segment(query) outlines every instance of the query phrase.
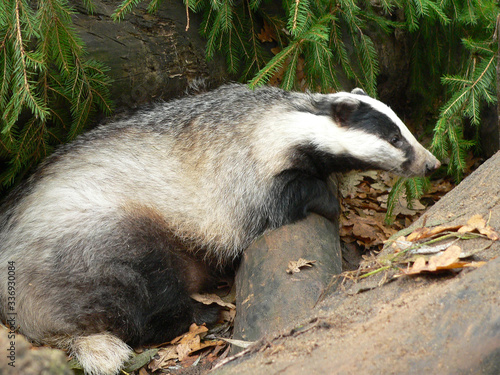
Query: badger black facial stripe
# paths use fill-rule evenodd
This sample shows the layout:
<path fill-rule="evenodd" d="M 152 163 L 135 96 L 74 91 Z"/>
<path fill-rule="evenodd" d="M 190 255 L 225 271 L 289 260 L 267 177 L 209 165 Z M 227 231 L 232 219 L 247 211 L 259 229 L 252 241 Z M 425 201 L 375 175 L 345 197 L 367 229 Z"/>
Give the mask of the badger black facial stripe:
<path fill-rule="evenodd" d="M 347 126 L 373 134 L 389 142 L 394 135 L 404 139 L 399 128 L 387 115 L 372 108 L 368 103 L 360 102 L 357 110 L 352 113 L 350 120 Z"/>
<path fill-rule="evenodd" d="M 305 170 L 310 174 L 316 177 L 323 179 L 328 178 L 328 173 L 324 171 L 331 171 L 342 172 L 354 169 L 363 170 L 367 170 L 373 168 L 373 164 L 348 154 L 337 154 L 333 158 L 331 154 L 321 150 L 316 145 L 310 144 L 307 144 L 298 146 L 294 153 L 294 157 L 292 160 L 292 169 Z"/>

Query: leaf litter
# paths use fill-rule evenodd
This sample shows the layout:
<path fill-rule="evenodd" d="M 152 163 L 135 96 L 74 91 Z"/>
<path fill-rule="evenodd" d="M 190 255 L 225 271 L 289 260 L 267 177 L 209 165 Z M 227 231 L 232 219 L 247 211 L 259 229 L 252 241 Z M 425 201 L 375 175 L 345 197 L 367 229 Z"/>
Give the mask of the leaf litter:
<path fill-rule="evenodd" d="M 236 311 L 234 303 L 235 294 L 232 290 L 227 296 L 221 297 L 216 294 L 192 294 L 191 298 L 206 305 L 217 304 L 221 309 L 217 325 L 209 330 L 205 325 L 198 325 L 194 323 L 190 326 L 189 331 L 168 342 L 161 344 L 154 348 L 145 349 L 134 355 L 124 369 L 125 374 L 135 373 L 145 375 L 156 373 L 169 374 L 182 374 L 184 368 L 187 372 L 189 368 L 200 368 L 206 366 L 212 367 L 216 363 L 222 361 L 229 353 L 229 339 Z"/>
<path fill-rule="evenodd" d="M 379 251 L 383 249 L 386 240 L 418 219 L 425 211 L 428 205 L 433 203 L 453 187 L 447 180 L 436 181 L 432 186 L 431 191 L 419 200 L 414 200 L 408 204 L 404 196 L 400 198 L 394 209 L 393 214 L 395 219 L 389 226 L 385 221 L 389 193 L 397 178 L 388 172 L 380 171 L 353 171 L 344 175 L 338 190 L 341 196 L 340 237 L 344 243 L 352 244 L 364 251 Z"/>
<path fill-rule="evenodd" d="M 316 260 L 308 260 L 301 258 L 300 258 L 296 261 L 289 261 L 286 271 L 287 273 L 291 274 L 298 273 L 300 272 L 302 268 L 309 267 L 313 267 Z"/>
<path fill-rule="evenodd" d="M 492 242 L 500 239 L 498 234 L 481 215 L 474 215 L 468 219 L 466 224 L 453 226 L 439 225 L 432 227 L 419 227 L 406 236 L 401 236 L 394 240 L 386 241 L 384 249 L 389 252 L 382 256 L 375 256 L 375 254 L 365 255 L 358 269 L 354 271 L 348 271 L 343 273 L 344 280 L 351 279 L 356 281 L 383 272 L 385 276 L 379 281 L 378 285 L 398 277 L 446 271 L 455 271 L 467 268 L 477 268 L 487 263 L 483 261 L 475 261 L 471 259 L 474 254 L 491 246 Z M 482 238 L 488 241 L 486 246 L 472 251 L 465 251 L 459 246 L 460 242 L 476 238 Z"/>

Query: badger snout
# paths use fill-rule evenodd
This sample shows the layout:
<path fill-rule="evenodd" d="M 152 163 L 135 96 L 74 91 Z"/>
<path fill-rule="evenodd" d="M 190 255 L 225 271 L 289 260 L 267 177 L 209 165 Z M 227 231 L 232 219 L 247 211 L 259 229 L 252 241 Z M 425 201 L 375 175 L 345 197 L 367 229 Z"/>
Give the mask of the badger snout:
<path fill-rule="evenodd" d="M 435 160 L 430 160 L 426 162 L 425 166 L 425 170 L 424 174 L 427 176 L 429 175 L 440 167 L 441 165 L 440 161 L 438 160 L 433 156 L 433 159 Z"/>
<path fill-rule="evenodd" d="M 411 164 L 408 167 L 403 173 L 406 177 L 426 176 L 430 174 L 440 167 L 441 165 L 440 161 L 431 153 L 426 149 L 419 144 L 415 151 L 414 157 Z"/>
<path fill-rule="evenodd" d="M 416 162 L 418 171 L 415 171 L 417 175 L 427 176 L 439 168 L 441 165 L 440 161 L 430 152 L 422 146 L 417 154 Z"/>

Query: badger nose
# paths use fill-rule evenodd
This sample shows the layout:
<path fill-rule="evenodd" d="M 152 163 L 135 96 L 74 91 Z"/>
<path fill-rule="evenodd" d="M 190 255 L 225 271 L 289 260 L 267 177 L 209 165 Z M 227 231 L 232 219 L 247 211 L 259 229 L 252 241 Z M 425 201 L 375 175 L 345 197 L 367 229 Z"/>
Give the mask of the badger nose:
<path fill-rule="evenodd" d="M 441 165 L 440 161 L 436 159 L 435 162 L 433 161 L 427 163 L 425 169 L 426 167 L 426 173 L 424 174 L 428 175 L 439 168 Z"/>

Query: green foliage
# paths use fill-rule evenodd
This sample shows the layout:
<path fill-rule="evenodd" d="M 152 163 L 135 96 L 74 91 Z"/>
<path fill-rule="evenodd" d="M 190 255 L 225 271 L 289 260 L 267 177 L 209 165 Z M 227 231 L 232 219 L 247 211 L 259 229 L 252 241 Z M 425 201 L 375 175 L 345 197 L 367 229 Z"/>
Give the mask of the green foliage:
<path fill-rule="evenodd" d="M 412 86 L 415 92 L 419 92 L 423 98 L 429 98 L 428 107 L 432 106 L 436 97 L 447 97 L 446 103 L 442 105 L 434 129 L 434 137 L 430 149 L 442 160 L 448 160 L 448 173 L 458 181 L 462 178 L 465 167 L 465 158 L 470 147 L 479 148 L 475 139 L 467 140 L 463 137 L 465 124 L 472 124 L 478 133 L 481 121 L 480 114 L 485 105 L 492 105 L 497 101 L 496 84 L 496 65 L 498 46 L 494 38 L 496 19 L 499 13 L 499 7 L 496 1 L 473 2 L 460 0 L 449 0 L 441 3 L 442 15 L 436 13 L 436 19 L 423 18 L 414 40 L 413 55 Z M 442 87 L 447 89 L 443 92 Z"/>
<path fill-rule="evenodd" d="M 406 197 L 408 208 L 413 208 L 413 202 L 421 197 L 429 187 L 429 179 L 420 177 L 416 178 L 408 178 L 400 177 L 393 186 L 387 202 L 387 210 L 385 220 L 386 224 L 391 224 L 394 220 L 394 210 L 399 201 L 399 198 L 403 195 L 407 196 Z"/>
<path fill-rule="evenodd" d="M 450 98 L 441 108 L 439 119 L 436 125 L 432 146 L 433 151 L 441 158 L 449 157 L 448 173 L 454 176 L 456 180 L 460 180 L 465 169 L 465 159 L 467 150 L 476 144 L 473 140 L 465 140 L 463 134 L 464 121 L 469 121 L 478 131 L 481 123 L 480 110 L 486 104 L 496 104 L 497 96 L 495 87 L 496 83 L 496 63 L 497 51 L 493 49 L 492 43 L 476 42 L 470 39 L 463 39 L 465 50 L 469 58 L 464 69 L 460 74 L 443 76 L 442 83 L 448 87 Z"/>
<path fill-rule="evenodd" d="M 85 53 L 82 42 L 78 37 L 72 25 L 71 17 L 72 11 L 66 0 L 2 0 L 0 4 L 0 142 L 0 161 L 6 168 L 0 176 L 0 190 L 9 186 L 23 173 L 51 152 L 55 144 L 71 140 L 78 134 L 96 111 L 110 112 L 110 105 L 108 87 L 110 81 L 102 64 L 84 58 Z M 86 0 L 86 4 L 91 6 L 91 2 Z"/>

